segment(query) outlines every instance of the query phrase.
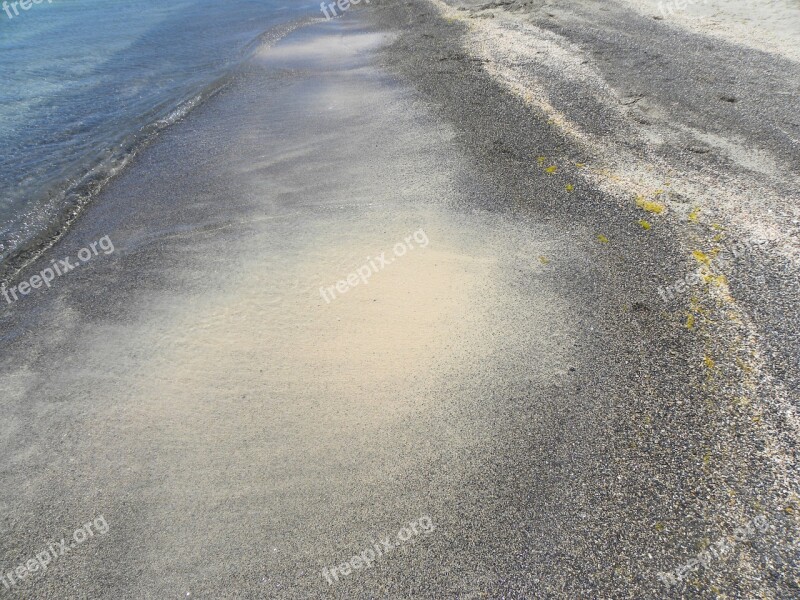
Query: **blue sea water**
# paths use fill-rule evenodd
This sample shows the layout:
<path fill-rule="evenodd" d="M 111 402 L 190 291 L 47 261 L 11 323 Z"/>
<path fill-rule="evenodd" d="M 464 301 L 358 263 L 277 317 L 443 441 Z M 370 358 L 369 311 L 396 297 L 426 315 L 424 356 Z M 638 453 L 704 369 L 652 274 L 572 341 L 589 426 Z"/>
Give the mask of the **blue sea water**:
<path fill-rule="evenodd" d="M 43 0 L 26 10 L 0 9 L 0 265 L 59 231 L 112 173 L 119 169 L 141 141 L 176 119 L 201 100 L 243 59 L 263 32 L 315 12 L 307 1 L 277 0 Z"/>

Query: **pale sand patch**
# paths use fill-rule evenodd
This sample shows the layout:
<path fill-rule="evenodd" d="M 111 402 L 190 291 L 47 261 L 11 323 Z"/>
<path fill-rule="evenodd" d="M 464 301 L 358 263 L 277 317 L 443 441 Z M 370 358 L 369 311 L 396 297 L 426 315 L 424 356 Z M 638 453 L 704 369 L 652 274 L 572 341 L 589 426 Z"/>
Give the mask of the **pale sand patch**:
<path fill-rule="evenodd" d="M 716 36 L 734 43 L 776 54 L 794 61 L 800 61 L 800 2 L 794 0 L 682 0 L 620 0 L 646 16 L 662 16 L 665 21 L 702 34 Z"/>
<path fill-rule="evenodd" d="M 184 417 L 194 414 L 207 400 L 212 408 L 219 393 L 232 399 L 261 390 L 267 395 L 257 401 L 266 404 L 273 393 L 300 393 L 316 406 L 323 397 L 338 399 L 319 406 L 326 418 L 340 422 L 349 411 L 358 411 L 362 421 L 412 410 L 421 400 L 418 389 L 438 382 L 439 373 L 475 369 L 518 335 L 508 330 L 502 340 L 485 332 L 497 315 L 512 308 L 506 281 L 498 278 L 506 263 L 527 260 L 530 270 L 537 269 L 536 256 L 554 251 L 539 240 L 527 240 L 521 227 L 504 243 L 500 238 L 508 234 L 500 220 L 492 218 L 461 234 L 440 212 L 427 210 L 422 213 L 429 245 L 412 249 L 403 256 L 393 256 L 391 247 L 410 233 L 399 223 L 391 224 L 378 243 L 374 224 L 350 232 L 343 240 L 338 229 L 350 227 L 349 216 L 325 215 L 325 223 L 315 230 L 314 250 L 302 256 L 283 251 L 273 242 L 250 248 L 257 254 L 231 270 L 221 291 L 215 286 L 199 296 L 159 301 L 135 337 L 126 332 L 102 333 L 101 339 L 146 339 L 138 344 L 151 348 L 144 377 L 136 377 L 143 403 L 135 403 L 142 419 L 170 420 L 180 429 Z M 568 320 L 567 315 L 556 316 L 563 304 L 543 289 L 541 298 L 529 299 L 539 314 L 530 315 L 542 343 L 540 362 L 555 364 L 560 353 L 549 323 Z M 384 249 L 393 262 L 327 304 L 318 287 L 336 282 Z M 280 240 L 281 225 L 267 229 L 263 236 Z M 247 427 L 247 413 L 238 416 Z"/>
<path fill-rule="evenodd" d="M 368 501 L 371 495 L 420 468 L 434 447 L 453 456 L 496 435 L 489 419 L 461 420 L 460 411 L 491 415 L 494 406 L 487 390 L 499 386 L 509 390 L 548 386 L 563 373 L 574 337 L 567 302 L 542 286 L 535 293 L 515 288 L 515 268 L 538 269 L 536 256 L 555 252 L 523 227 L 489 215 L 460 220 L 446 212 L 416 210 L 404 216 L 424 220 L 429 246 L 412 250 L 329 304 L 319 296 L 319 284 L 341 277 L 410 232 L 403 222 L 342 232 L 351 225 L 349 210 L 320 216 L 310 251 L 300 255 L 279 246 L 283 232 L 293 229 L 294 218 L 279 226 L 265 221 L 251 241 L 250 256 L 232 259 L 222 287 L 210 273 L 209 289 L 203 293 L 158 298 L 136 324 L 88 333 L 80 346 L 84 369 L 110 362 L 120 365 L 120 378 L 107 388 L 107 408 L 98 412 L 94 435 L 116 439 L 114 462 L 122 469 L 145 447 L 158 449 L 147 466 L 148 477 L 140 482 L 170 525 L 159 540 L 150 540 L 154 554 L 178 571 L 182 564 L 205 564 L 209 541 L 229 538 L 241 525 L 240 514 L 226 509 L 230 502 L 253 504 L 253 522 L 272 531 L 287 530 L 324 512 L 347 514 L 352 503 Z M 451 478 L 470 465 L 452 466 Z M 396 514 L 429 509 L 398 508 Z M 383 498 L 386 507 L 404 499 Z"/>

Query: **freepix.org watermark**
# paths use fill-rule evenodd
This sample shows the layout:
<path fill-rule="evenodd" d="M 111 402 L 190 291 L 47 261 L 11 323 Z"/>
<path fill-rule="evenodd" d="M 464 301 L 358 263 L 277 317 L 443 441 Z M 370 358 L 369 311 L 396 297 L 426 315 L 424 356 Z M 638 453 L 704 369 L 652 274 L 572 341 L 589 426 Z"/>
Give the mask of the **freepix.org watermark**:
<path fill-rule="evenodd" d="M 47 548 L 37 553 L 34 558 L 30 559 L 4 574 L 0 575 L 0 582 L 7 590 L 37 571 L 45 572 L 51 562 L 70 553 L 76 547 L 91 538 L 97 533 L 103 535 L 108 534 L 109 528 L 103 514 L 91 521 L 86 523 L 74 532 L 70 542 L 63 538 L 58 542 L 50 544 Z"/>
<path fill-rule="evenodd" d="M 396 243 L 392 250 L 394 256 L 386 257 L 387 252 L 381 252 L 376 258 L 367 257 L 366 263 L 332 286 L 319 288 L 320 294 L 325 301 L 329 303 L 336 298 L 336 292 L 343 294 L 360 283 L 368 284 L 370 277 L 393 262 L 395 258 L 404 256 L 409 250 L 413 250 L 415 247 L 412 241 L 416 242 L 421 248 L 427 247 L 429 243 L 428 236 L 420 229 L 412 234 L 405 237 L 404 241 Z"/>
<path fill-rule="evenodd" d="M 40 4 L 45 0 L 21 0 L 10 2 L 10 3 L 6 0 L 2 2 L 2 7 L 9 19 L 13 19 L 16 16 L 21 15 L 17 7 L 17 6 L 25 11 L 29 10 L 34 5 Z M 47 0 L 48 3 L 52 3 L 53 0 Z M 13 9 L 13 15 L 11 14 Z"/>
<path fill-rule="evenodd" d="M 321 11 L 325 16 L 327 20 L 340 16 L 353 5 L 359 4 L 362 0 L 339 0 L 335 3 L 331 3 L 326 6 L 325 2 L 320 3 Z M 341 12 L 337 16 L 336 9 L 337 5 Z M 332 15 L 328 15 L 328 7 L 331 11 Z M 371 0 L 365 0 L 368 5 Z"/>
<path fill-rule="evenodd" d="M 59 260 L 51 260 L 51 266 L 44 269 L 37 275 L 32 276 L 29 280 L 9 288 L 3 285 L 1 291 L 8 304 L 11 304 L 19 299 L 17 292 L 23 296 L 29 294 L 32 290 L 45 286 L 49 288 L 56 276 L 61 276 L 87 262 L 99 254 L 98 247 L 106 255 L 114 253 L 114 246 L 108 235 L 78 251 L 77 256 L 80 262 L 72 263 L 70 257 Z"/>
<path fill-rule="evenodd" d="M 409 523 L 408 527 L 403 527 L 397 534 L 395 540 L 388 536 L 380 540 L 380 543 L 373 541 L 371 547 L 352 557 L 347 561 L 334 567 L 322 569 L 321 575 L 327 580 L 330 586 L 342 576 L 346 576 L 362 568 L 371 568 L 374 561 L 388 553 L 394 548 L 399 546 L 422 533 L 427 535 L 436 529 L 429 516 L 423 516 Z"/>
<path fill-rule="evenodd" d="M 708 549 L 690 560 L 684 565 L 666 573 L 661 572 L 656 575 L 667 586 L 677 585 L 683 582 L 689 572 L 698 570 L 700 566 L 709 569 L 714 558 L 718 559 L 725 554 L 732 550 L 733 546 L 727 538 L 723 538 L 708 547 Z M 746 541 L 750 536 L 754 536 L 757 530 L 762 533 L 766 532 L 768 528 L 766 516 L 760 515 L 753 519 L 744 526 L 736 529 L 733 533 L 733 537 L 736 542 Z"/>
<path fill-rule="evenodd" d="M 658 287 L 658 292 L 664 302 L 668 302 L 676 299 L 676 294 L 686 293 L 692 286 L 696 286 L 715 278 L 722 278 L 724 274 L 721 269 L 728 267 L 731 261 L 739 258 L 747 252 L 752 252 L 757 249 L 764 248 L 768 241 L 763 240 L 747 241 L 730 246 L 724 244 L 719 252 L 707 254 L 699 251 L 694 251 L 693 256 L 699 264 L 698 268 L 686 275 L 683 279 L 679 279 L 671 285 Z"/>

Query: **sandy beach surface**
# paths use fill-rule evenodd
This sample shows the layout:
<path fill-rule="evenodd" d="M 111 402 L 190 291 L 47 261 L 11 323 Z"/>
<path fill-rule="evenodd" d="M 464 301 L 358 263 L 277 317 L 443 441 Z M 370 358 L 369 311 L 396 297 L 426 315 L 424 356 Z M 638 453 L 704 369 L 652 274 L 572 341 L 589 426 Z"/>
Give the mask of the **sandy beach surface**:
<path fill-rule="evenodd" d="M 731 0 L 624 0 L 624 4 L 646 16 L 669 21 L 693 32 L 720 38 L 728 42 L 779 55 L 795 61 L 800 60 L 800 45 L 797 38 L 800 33 L 800 3 L 796 0 L 759 0 L 755 1 Z"/>
<path fill-rule="evenodd" d="M 481 5 L 417 1 L 363 4 L 340 18 L 270 35 L 224 89 L 164 132 L 103 190 L 64 236 L 23 271 L 24 280 L 107 236 L 114 246 L 0 310 L 3 424 L 0 428 L 1 573 L 9 573 L 64 537 L 70 550 L 0 591 L 23 598 L 791 598 L 798 593 L 797 319 L 798 64 L 793 56 L 744 46 L 612 3 L 549 7 L 537 2 Z M 107 529 L 79 542 L 72 532 L 102 516 Z M 691 285 L 663 292 L 711 263 Z"/>

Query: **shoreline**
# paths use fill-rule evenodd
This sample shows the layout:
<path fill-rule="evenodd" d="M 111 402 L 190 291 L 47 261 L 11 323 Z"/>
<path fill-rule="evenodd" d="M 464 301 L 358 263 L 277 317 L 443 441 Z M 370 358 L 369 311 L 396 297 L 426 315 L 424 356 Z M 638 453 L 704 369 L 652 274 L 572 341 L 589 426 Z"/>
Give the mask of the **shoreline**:
<path fill-rule="evenodd" d="M 296 29 L 314 23 L 317 19 L 311 16 L 303 16 L 289 22 L 275 25 L 264 31 L 243 47 L 238 63 L 232 65 L 227 73 L 210 82 L 194 95 L 179 102 L 137 130 L 130 131 L 108 149 L 120 148 L 101 161 L 87 166 L 72 176 L 56 189 L 52 185 L 44 190 L 42 198 L 47 197 L 48 223 L 37 225 L 36 231 L 27 233 L 24 241 L 0 257 L 0 285 L 14 283 L 24 270 L 66 234 L 85 209 L 119 173 L 125 169 L 166 129 L 185 118 L 190 112 L 207 101 L 227 86 L 240 70 L 264 44 L 273 44 Z"/>

